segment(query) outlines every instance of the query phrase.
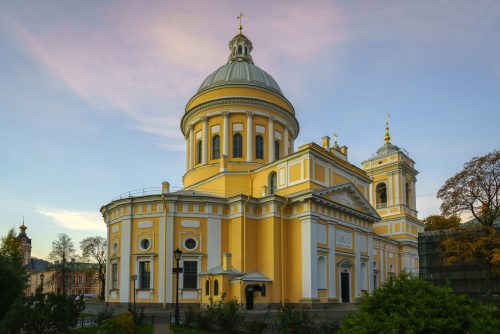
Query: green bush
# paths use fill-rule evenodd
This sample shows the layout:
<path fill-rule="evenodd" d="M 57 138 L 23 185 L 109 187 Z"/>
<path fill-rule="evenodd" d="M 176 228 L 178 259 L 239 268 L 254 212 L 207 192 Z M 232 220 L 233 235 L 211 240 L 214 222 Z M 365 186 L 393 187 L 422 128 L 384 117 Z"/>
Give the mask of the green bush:
<path fill-rule="evenodd" d="M 313 333 L 316 328 L 312 318 L 307 309 L 301 308 L 293 309 L 295 308 L 284 308 L 278 315 L 278 324 L 281 333 L 294 334 Z"/>
<path fill-rule="evenodd" d="M 113 318 L 106 320 L 99 328 L 98 334 L 134 334 L 135 328 L 135 324 L 133 319 L 133 315 L 128 313 L 124 313 L 117 316 Z"/>
<path fill-rule="evenodd" d="M 441 288 L 413 276 L 403 273 L 398 278 L 386 283 L 378 289 L 374 291 L 373 295 L 366 295 L 360 298 L 360 311 L 349 316 L 342 324 L 339 334 L 402 333 L 410 333 L 414 334 L 425 333 L 445 334 L 466 333 L 473 334 L 477 333 L 486 334 L 500 333 L 500 321 L 493 307 L 489 307 L 478 304 L 467 297 L 453 294 L 450 288 Z"/>
<path fill-rule="evenodd" d="M 221 300 L 216 302 L 211 301 L 205 312 L 207 312 L 210 317 L 214 322 L 217 328 L 224 333 L 231 333 L 235 331 L 239 323 L 242 321 L 243 317 L 242 306 L 237 300 L 233 299 L 227 302 L 223 301 L 225 296 L 223 293 Z"/>
<path fill-rule="evenodd" d="M 73 326 L 83 308 L 83 304 L 66 295 L 50 293 L 44 294 L 39 287 L 34 296 L 19 299 L 7 313 L 0 329 L 0 333 L 17 333 L 21 332 L 32 333 L 42 333 L 49 331 L 63 332 L 68 328 Z"/>
<path fill-rule="evenodd" d="M 105 308 L 105 309 L 99 312 L 97 316 L 98 325 L 101 325 L 104 321 L 112 318 L 113 316 L 113 310 L 109 309 L 110 308 Z"/>
<path fill-rule="evenodd" d="M 257 320 L 255 320 L 250 323 L 247 329 L 248 332 L 252 334 L 261 334 L 265 332 L 267 328 L 267 326 L 266 322 Z"/>
<path fill-rule="evenodd" d="M 183 325 L 186 327 L 193 327 L 193 326 L 196 322 L 196 315 L 192 307 L 187 307 L 184 311 L 184 321 Z"/>

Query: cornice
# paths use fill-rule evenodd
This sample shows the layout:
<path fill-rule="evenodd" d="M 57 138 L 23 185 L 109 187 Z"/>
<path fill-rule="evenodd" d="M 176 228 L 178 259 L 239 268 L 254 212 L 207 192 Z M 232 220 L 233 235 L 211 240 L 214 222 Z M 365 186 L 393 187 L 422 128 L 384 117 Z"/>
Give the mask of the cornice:
<path fill-rule="evenodd" d="M 224 97 L 222 98 L 214 99 L 203 103 L 196 107 L 186 112 L 183 116 L 181 120 L 181 131 L 185 137 L 186 132 L 187 120 L 191 117 L 199 112 L 213 107 L 238 104 L 239 105 L 247 105 L 264 107 L 273 111 L 278 112 L 282 116 L 293 126 L 292 134 L 295 139 L 298 135 L 300 128 L 299 124 L 293 113 L 291 113 L 283 108 L 273 103 L 259 99 L 255 98 L 229 97 Z M 241 112 L 245 113 L 247 110 Z"/>

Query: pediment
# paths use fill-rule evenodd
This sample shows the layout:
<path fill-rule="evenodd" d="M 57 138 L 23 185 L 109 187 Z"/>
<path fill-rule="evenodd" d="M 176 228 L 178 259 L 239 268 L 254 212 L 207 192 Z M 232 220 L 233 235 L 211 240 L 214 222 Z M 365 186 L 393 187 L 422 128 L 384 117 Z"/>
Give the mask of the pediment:
<path fill-rule="evenodd" d="M 343 206 L 357 211 L 370 216 L 380 219 L 380 218 L 376 211 L 369 202 L 357 188 L 351 183 L 345 183 L 316 191 L 314 194 L 326 200 L 339 204 Z"/>

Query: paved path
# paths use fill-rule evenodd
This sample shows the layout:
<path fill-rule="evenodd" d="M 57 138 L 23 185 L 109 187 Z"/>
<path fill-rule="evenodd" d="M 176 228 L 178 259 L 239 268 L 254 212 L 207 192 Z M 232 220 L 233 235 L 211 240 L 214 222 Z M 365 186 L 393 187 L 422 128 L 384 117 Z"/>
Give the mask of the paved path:
<path fill-rule="evenodd" d="M 171 334 L 172 332 L 169 327 L 169 324 L 165 323 L 159 323 L 161 324 L 156 323 L 158 324 L 154 324 L 153 331 L 154 334 Z"/>

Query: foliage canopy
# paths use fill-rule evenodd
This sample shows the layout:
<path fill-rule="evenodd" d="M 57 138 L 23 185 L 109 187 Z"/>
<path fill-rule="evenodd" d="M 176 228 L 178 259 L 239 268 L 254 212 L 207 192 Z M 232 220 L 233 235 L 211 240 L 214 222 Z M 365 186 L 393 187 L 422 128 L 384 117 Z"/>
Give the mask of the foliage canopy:
<path fill-rule="evenodd" d="M 342 324 L 339 334 L 404 333 L 411 333 L 416 334 L 422 333 L 446 334 L 473 333 L 491 334 L 500 332 L 500 322 L 494 308 L 480 305 L 464 296 L 454 294 L 449 287 L 441 288 L 408 274 L 403 273 L 397 278 L 389 281 L 374 291 L 373 295 L 364 295 L 360 300 L 360 311 L 349 316 Z"/>

